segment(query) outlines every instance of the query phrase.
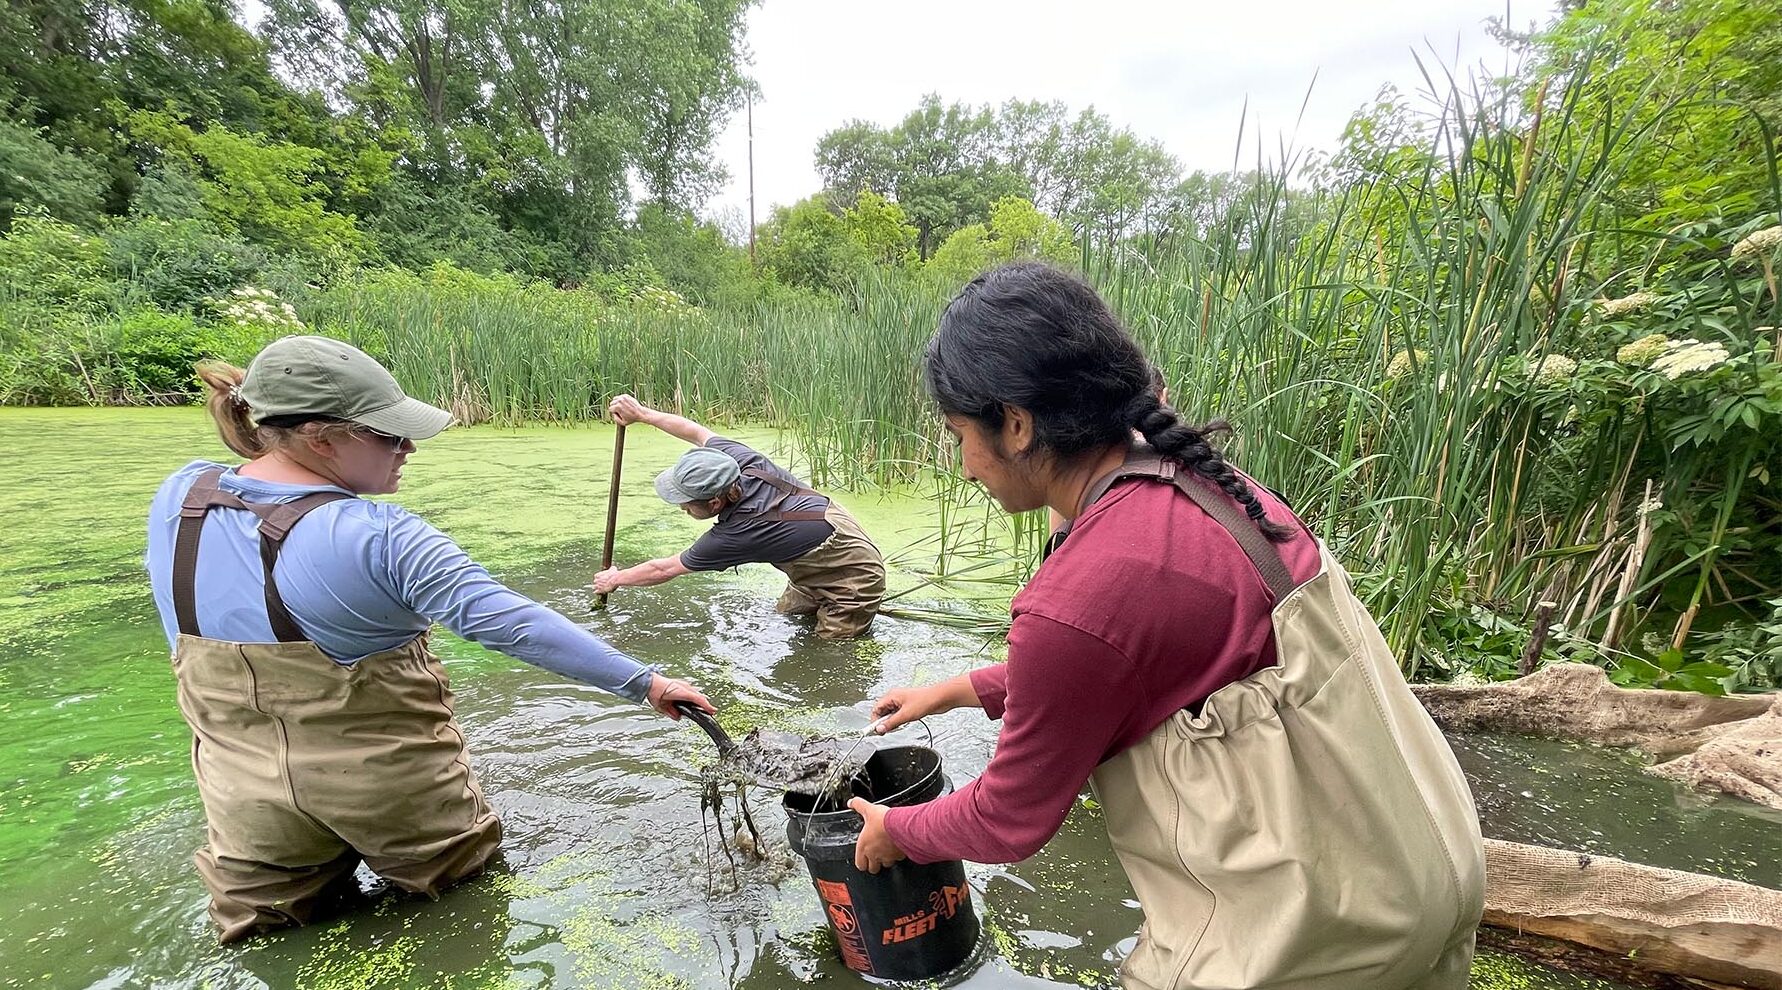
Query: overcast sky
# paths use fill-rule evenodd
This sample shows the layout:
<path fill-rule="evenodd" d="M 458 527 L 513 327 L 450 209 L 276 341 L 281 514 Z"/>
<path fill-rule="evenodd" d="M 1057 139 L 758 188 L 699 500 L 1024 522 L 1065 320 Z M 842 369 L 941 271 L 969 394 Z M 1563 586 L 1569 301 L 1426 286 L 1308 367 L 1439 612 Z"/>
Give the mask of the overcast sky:
<path fill-rule="evenodd" d="M 1189 169 L 1218 170 L 1230 168 L 1247 99 L 1250 162 L 1258 127 L 1272 150 L 1279 134 L 1296 131 L 1295 147 L 1331 149 L 1349 115 L 1390 82 L 1411 95 L 1427 90 L 1415 58 L 1501 70 L 1506 56 L 1487 34 L 1488 20 L 1506 18 L 1506 0 L 1164 0 L 1018 0 L 909 0 L 872 4 L 843 0 L 767 0 L 749 16 L 748 41 L 762 97 L 754 106 L 756 219 L 764 221 L 772 203 L 788 204 L 819 190 L 813 151 L 822 134 L 855 117 L 893 126 L 929 91 L 946 102 L 999 103 L 1011 98 L 1064 101 L 1073 111 L 1092 104 L 1118 125 L 1159 141 Z M 747 150 L 743 113 L 738 114 L 716 149 L 733 178 L 703 212 L 734 217 L 746 209 Z M 1520 29 L 1551 16 L 1553 0 L 1510 0 L 1507 22 Z"/>

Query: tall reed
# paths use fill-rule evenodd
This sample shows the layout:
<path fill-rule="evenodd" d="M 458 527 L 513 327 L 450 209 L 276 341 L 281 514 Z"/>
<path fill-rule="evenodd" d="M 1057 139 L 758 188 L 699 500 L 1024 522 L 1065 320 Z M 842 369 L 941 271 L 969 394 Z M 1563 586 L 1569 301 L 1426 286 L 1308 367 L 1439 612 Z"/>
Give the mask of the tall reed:
<path fill-rule="evenodd" d="M 1546 381 L 1546 371 L 1605 348 L 1592 300 L 1628 282 L 1629 237 L 1605 194 L 1616 186 L 1617 151 L 1650 139 L 1649 127 L 1582 104 L 1581 74 L 1531 103 L 1500 89 L 1454 89 L 1416 156 L 1323 193 L 1295 189 L 1284 166 L 1267 172 L 1211 231 L 1166 245 L 1091 245 L 1083 266 L 1163 370 L 1176 402 L 1191 418 L 1228 417 L 1238 425 L 1227 451 L 1242 469 L 1283 492 L 1347 562 L 1408 670 L 1440 657 L 1440 619 L 1471 603 L 1523 617 L 1548 598 L 1574 637 L 1599 637 L 1611 651 L 1627 642 L 1631 625 L 1610 617 L 1633 603 L 1650 616 L 1668 579 L 1685 576 L 1691 589 L 1676 610 L 1739 602 L 1782 585 L 1771 551 L 1779 536 L 1750 521 L 1767 504 L 1746 480 L 1777 448 L 1772 438 L 1732 436 L 1693 454 L 1662 433 L 1625 384 L 1626 405 L 1569 418 L 1595 396 Z M 464 418 L 575 420 L 599 415 L 606 397 L 621 391 L 707 419 L 761 421 L 795 430 L 807 468 L 818 485 L 922 484 L 946 507 L 940 532 L 904 557 L 939 581 L 1005 583 L 1025 578 L 1035 562 L 1043 521 L 1007 518 L 950 473 L 954 454 L 922 396 L 916 363 L 951 288 L 892 272 L 868 277 L 843 297 L 728 310 L 603 305 L 585 294 L 517 285 L 473 289 L 415 279 L 347 284 L 310 301 L 305 315 L 379 354 L 417 395 L 456 407 Z M 1756 322 L 1776 318 L 1775 299 L 1715 317 L 1730 345 L 1758 355 Z M 1640 546 L 1647 482 L 1670 514 L 1648 545 Z M 1714 299 L 1750 296 L 1729 270 Z M 1690 630 L 1686 617 L 1662 633 L 1680 641 Z M 1678 236 L 1652 249 L 1703 247 Z"/>

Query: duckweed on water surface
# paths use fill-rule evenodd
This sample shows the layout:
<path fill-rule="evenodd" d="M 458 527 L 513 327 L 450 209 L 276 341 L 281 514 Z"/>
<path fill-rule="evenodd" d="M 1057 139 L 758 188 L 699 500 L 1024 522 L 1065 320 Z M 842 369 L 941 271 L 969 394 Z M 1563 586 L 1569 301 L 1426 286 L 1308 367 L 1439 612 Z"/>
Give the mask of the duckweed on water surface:
<path fill-rule="evenodd" d="M 191 858 L 204 826 L 189 768 L 189 736 L 175 707 L 164 639 L 142 576 L 143 511 L 164 475 L 196 457 L 228 460 L 198 409 L 3 410 L 0 414 L 0 465 L 0 505 L 17 524 L 0 528 L 0 678 L 0 891 L 3 988 L 402 988 L 531 990 L 614 985 L 629 990 L 771 990 L 819 980 L 858 986 L 837 960 L 815 894 L 803 873 L 743 862 L 734 883 L 706 884 L 709 866 L 729 867 L 703 840 L 697 768 L 716 754 L 699 731 L 444 634 L 437 636 L 481 783 L 506 822 L 505 862 L 435 902 L 393 895 L 335 921 L 229 948 L 213 944 Z M 448 532 L 504 580 L 593 627 L 636 656 L 697 680 L 721 706 L 725 727 L 739 737 L 758 726 L 799 735 L 858 732 L 870 698 L 893 684 L 936 681 L 994 660 L 996 649 L 973 635 L 886 618 L 866 642 L 825 644 L 771 610 L 784 578 L 761 566 L 615 594 L 606 612 L 590 613 L 587 586 L 598 557 L 611 435 L 604 427 L 453 430 L 421 446 L 396 498 Z M 971 866 L 969 874 L 990 928 L 989 958 L 968 981 L 974 990 L 1114 984 L 1114 963 L 1141 920 L 1095 816 L 1079 808 L 1042 853 L 1018 866 Z M 618 557 L 623 563 L 678 551 L 702 526 L 656 500 L 649 479 L 684 447 L 641 430 L 629 432 Z M 888 552 L 934 526 L 935 513 L 918 500 L 882 493 L 843 497 Z M 988 761 L 996 726 L 973 711 L 928 720 L 956 786 Z M 750 804 L 764 839 L 784 842 L 777 794 L 760 792 Z M 1531 989 L 1585 987 L 1541 969 L 1515 970 Z M 772 435 L 745 432 L 743 438 L 777 451 Z M 1521 990 L 1500 980 L 1479 990 Z"/>

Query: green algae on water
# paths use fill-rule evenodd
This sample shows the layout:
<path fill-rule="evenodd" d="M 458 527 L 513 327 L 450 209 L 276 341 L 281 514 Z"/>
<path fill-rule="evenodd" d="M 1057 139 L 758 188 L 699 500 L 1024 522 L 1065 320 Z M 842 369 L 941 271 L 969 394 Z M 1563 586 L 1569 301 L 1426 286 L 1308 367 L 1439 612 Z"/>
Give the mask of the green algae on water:
<path fill-rule="evenodd" d="M 685 990 L 688 981 L 665 968 L 668 960 L 686 957 L 700 949 L 700 938 L 690 929 L 673 919 L 624 904 L 618 896 L 610 893 L 595 893 L 582 903 L 561 928 L 562 943 L 571 955 L 577 980 L 584 986 L 621 987 L 630 990 Z"/>
<path fill-rule="evenodd" d="M 1475 955 L 1468 990 L 1601 990 L 1617 990 L 1617 984 L 1589 977 L 1559 972 L 1515 956 L 1490 950 L 1481 950 Z"/>
<path fill-rule="evenodd" d="M 225 948 L 211 940 L 191 856 L 205 833 L 161 630 L 141 565 L 146 503 L 165 475 L 198 456 L 228 461 L 200 409 L 0 411 L 0 447 L 29 457 L 0 464 L 0 502 L 32 525 L 0 529 L 0 638 L 10 655 L 0 669 L 0 892 L 8 906 L 0 940 L 10 951 L 0 987 L 366 987 L 526 990 L 615 985 L 623 990 L 770 989 L 802 982 L 851 980 L 836 957 L 820 902 L 787 859 L 747 865 L 742 892 L 700 897 L 700 825 L 689 789 L 708 744 L 698 733 L 444 634 L 434 641 L 447 660 L 475 767 L 508 826 L 507 863 L 431 902 L 392 895 L 338 921 Z M 758 725 L 798 735 L 853 732 L 861 723 L 862 703 L 887 684 L 933 682 L 994 658 L 983 640 L 887 617 L 868 640 L 827 644 L 771 611 L 784 576 L 760 566 L 621 593 L 596 623 L 626 652 L 711 686 L 737 736 Z M 454 430 L 422 446 L 396 499 L 440 527 L 513 587 L 585 621 L 612 435 L 605 427 L 502 429 Z M 1001 952 L 977 981 L 993 987 L 1004 972 L 1111 984 L 1113 951 L 1138 926 L 1138 913 L 1099 826 L 1079 808 L 1056 839 L 1028 864 L 973 872 L 988 920 L 1017 930 L 989 935 Z M 617 558 L 622 564 L 680 549 L 705 529 L 654 498 L 649 476 L 685 448 L 639 429 L 629 439 Z M 935 524 L 931 505 L 878 493 L 843 498 L 889 553 Z M 979 772 L 992 751 L 994 724 L 960 712 L 933 720 L 954 774 Z M 780 840 L 779 796 L 756 794 L 752 812 L 764 838 Z M 1528 990 L 1601 987 L 1529 966 Z M 1524 990 L 1501 980 L 1479 990 Z M 58 500 L 77 488 L 90 503 Z"/>
<path fill-rule="evenodd" d="M 417 955 L 423 948 L 419 939 L 407 934 L 375 941 L 368 948 L 360 944 L 350 920 L 342 920 L 328 928 L 309 961 L 298 973 L 299 984 L 309 990 L 362 990 L 404 986 L 415 970 Z"/>

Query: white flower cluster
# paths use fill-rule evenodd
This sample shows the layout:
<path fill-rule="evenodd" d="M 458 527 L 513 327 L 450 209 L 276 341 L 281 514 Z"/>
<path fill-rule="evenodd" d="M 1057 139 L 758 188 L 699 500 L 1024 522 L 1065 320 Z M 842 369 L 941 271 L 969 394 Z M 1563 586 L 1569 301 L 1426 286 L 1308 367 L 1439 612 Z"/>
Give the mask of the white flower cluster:
<path fill-rule="evenodd" d="M 1616 353 L 1616 361 L 1620 364 L 1645 367 L 1668 350 L 1671 342 L 1667 336 L 1661 333 L 1653 333 L 1620 347 Z"/>
<path fill-rule="evenodd" d="M 235 325 L 246 328 L 265 328 L 277 331 L 299 332 L 306 328 L 289 303 L 281 302 L 272 290 L 252 287 L 241 287 L 233 290 L 227 296 L 214 301 L 220 314 Z"/>
<path fill-rule="evenodd" d="M 1420 348 L 1413 351 L 1409 350 L 1401 350 L 1393 356 L 1388 365 L 1385 373 L 1388 380 L 1399 378 L 1410 372 L 1414 365 L 1419 367 L 1428 362 L 1429 352 Z"/>
<path fill-rule="evenodd" d="M 678 293 L 670 289 L 651 286 L 645 286 L 635 291 L 633 297 L 637 302 L 664 311 L 682 311 L 696 308 Z"/>
<path fill-rule="evenodd" d="M 1596 305 L 1604 317 L 1613 318 L 1640 312 L 1650 307 L 1660 297 L 1655 293 L 1648 291 L 1639 291 L 1624 297 L 1613 299 L 1600 298 L 1596 300 Z"/>
<path fill-rule="evenodd" d="M 1652 362 L 1650 368 L 1672 380 L 1691 372 L 1707 370 L 1727 361 L 1729 354 L 1724 345 L 1716 342 L 1703 342 L 1689 339 L 1670 342 L 1665 353 Z"/>
<path fill-rule="evenodd" d="M 1779 247 L 1782 247 L 1782 224 L 1754 231 L 1738 242 L 1732 249 L 1731 256 L 1732 260 L 1755 259 L 1767 257 Z"/>
<path fill-rule="evenodd" d="M 1539 384 L 1559 384 L 1567 380 L 1576 372 L 1578 365 L 1576 360 L 1561 354 L 1547 354 L 1536 360 L 1530 360 L 1528 366 L 1528 376 Z"/>

